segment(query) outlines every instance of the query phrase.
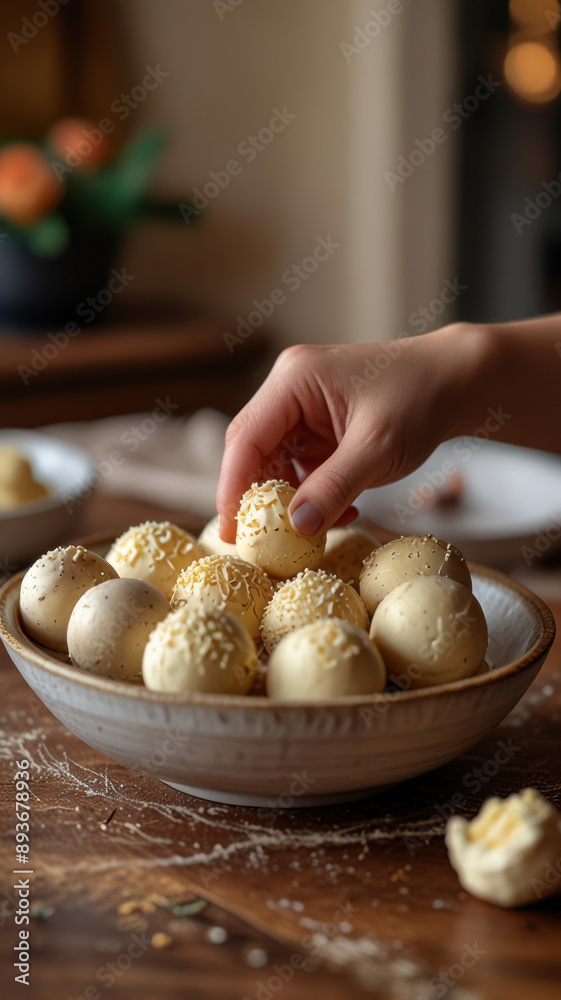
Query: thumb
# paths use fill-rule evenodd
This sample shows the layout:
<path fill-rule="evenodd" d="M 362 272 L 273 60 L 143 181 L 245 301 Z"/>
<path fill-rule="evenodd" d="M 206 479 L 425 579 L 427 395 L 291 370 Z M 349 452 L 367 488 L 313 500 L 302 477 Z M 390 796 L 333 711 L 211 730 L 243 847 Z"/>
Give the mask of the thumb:
<path fill-rule="evenodd" d="M 352 435 L 348 432 L 330 458 L 311 473 L 300 486 L 292 500 L 289 509 L 289 515 L 294 527 L 304 535 L 311 535 L 321 531 L 325 531 L 334 525 L 345 512 L 356 497 L 368 486 L 371 479 L 371 456 L 365 448 L 364 440 L 358 440 L 358 435 Z"/>

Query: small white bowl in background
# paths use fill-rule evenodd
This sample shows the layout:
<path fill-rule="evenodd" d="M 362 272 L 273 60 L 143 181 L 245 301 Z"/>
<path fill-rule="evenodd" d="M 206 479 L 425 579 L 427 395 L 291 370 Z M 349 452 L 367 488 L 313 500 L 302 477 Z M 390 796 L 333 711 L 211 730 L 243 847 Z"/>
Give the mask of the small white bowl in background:
<path fill-rule="evenodd" d="M 0 577 L 4 577 L 20 565 L 32 560 L 57 544 L 69 534 L 72 513 L 88 499 L 88 487 L 92 480 L 93 464 L 89 456 L 78 448 L 37 432 L 27 430 L 7 428 L 0 431 L 0 450 L 9 446 L 13 447 L 30 462 L 35 480 L 44 484 L 50 490 L 47 495 L 37 500 L 0 511 Z"/>

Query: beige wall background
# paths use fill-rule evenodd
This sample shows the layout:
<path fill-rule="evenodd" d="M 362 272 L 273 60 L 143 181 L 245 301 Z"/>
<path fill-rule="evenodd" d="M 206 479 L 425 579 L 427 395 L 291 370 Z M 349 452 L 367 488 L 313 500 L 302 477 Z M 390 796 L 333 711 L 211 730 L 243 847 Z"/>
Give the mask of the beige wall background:
<path fill-rule="evenodd" d="M 330 237 L 341 246 L 294 292 L 285 287 L 287 298 L 269 321 L 283 343 L 354 341 L 392 337 L 407 328 L 409 312 L 439 294 L 443 279 L 455 277 L 455 145 L 452 137 L 393 194 L 382 175 L 396 166 L 399 153 L 409 154 L 415 138 L 430 133 L 456 95 L 454 4 L 446 0 L 403 0 L 402 9 L 357 53 L 345 58 L 340 43 L 353 43 L 356 28 L 363 30 L 374 12 L 386 11 L 389 4 L 349 0 L 242 0 L 219 9 L 211 0 L 119 0 L 131 86 L 142 79 L 147 65 L 158 65 L 169 75 L 129 117 L 131 130 L 153 122 L 166 126 L 172 137 L 159 174 L 159 190 L 173 197 L 202 186 L 233 157 L 242 163 L 242 170 L 202 213 L 199 226 L 150 227 L 133 236 L 126 256 L 140 297 L 164 293 L 206 303 L 227 314 L 247 316 L 254 299 L 262 299 L 281 284 L 281 275 L 312 252 L 317 237 Z M 237 153 L 238 145 L 268 123 L 275 106 L 297 115 L 250 164 Z"/>

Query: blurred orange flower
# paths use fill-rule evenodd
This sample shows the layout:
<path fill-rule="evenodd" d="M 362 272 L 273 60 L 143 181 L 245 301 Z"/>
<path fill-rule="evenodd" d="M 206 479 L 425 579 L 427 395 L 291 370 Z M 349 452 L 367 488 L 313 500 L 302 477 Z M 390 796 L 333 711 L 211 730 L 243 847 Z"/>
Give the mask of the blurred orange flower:
<path fill-rule="evenodd" d="M 20 143 L 8 146 L 0 151 L 0 213 L 9 221 L 17 225 L 27 226 L 32 225 L 55 209 L 63 197 L 63 186 L 55 177 L 49 165 L 39 150 L 31 144 Z"/>
<path fill-rule="evenodd" d="M 100 127 L 90 120 L 77 118 L 64 118 L 53 125 L 47 136 L 47 144 L 53 152 L 60 157 L 71 167 L 88 172 L 96 169 L 109 159 L 113 152 L 113 145 L 106 132 L 102 131 Z"/>

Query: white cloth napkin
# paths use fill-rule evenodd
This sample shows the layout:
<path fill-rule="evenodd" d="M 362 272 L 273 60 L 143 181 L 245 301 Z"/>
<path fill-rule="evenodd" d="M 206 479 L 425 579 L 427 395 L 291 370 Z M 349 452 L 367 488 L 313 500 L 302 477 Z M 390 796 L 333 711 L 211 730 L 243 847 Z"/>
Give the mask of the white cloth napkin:
<path fill-rule="evenodd" d="M 163 400 L 152 413 L 131 414 L 89 422 L 56 424 L 43 428 L 45 432 L 81 448 L 90 454 L 95 464 L 100 491 L 108 494 L 124 496 L 178 509 L 184 509 L 203 519 L 210 519 L 216 512 L 215 497 L 228 418 L 216 410 L 205 408 L 186 418 L 175 418 Z"/>

